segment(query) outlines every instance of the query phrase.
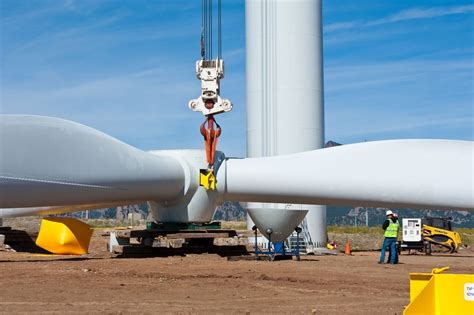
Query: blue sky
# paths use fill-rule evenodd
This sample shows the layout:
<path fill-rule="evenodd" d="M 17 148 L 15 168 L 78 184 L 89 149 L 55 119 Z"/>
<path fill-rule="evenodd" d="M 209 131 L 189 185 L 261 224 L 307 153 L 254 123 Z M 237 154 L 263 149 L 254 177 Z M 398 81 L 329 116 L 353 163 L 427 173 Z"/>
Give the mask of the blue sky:
<path fill-rule="evenodd" d="M 200 15 L 200 1 L 102 0 L 0 0 L 0 51 L 1 55 L 0 112 L 8 114 L 39 114 L 70 119 L 96 128 L 142 149 L 203 148 L 198 126 L 203 120 L 201 114 L 191 112 L 187 106 L 189 100 L 198 96 L 200 85 L 194 74 L 194 62 L 199 57 Z M 438 138 L 474 140 L 474 61 L 474 6 L 471 1 L 424 1 L 338 0 L 323 2 L 324 36 L 326 139 L 343 143 L 402 138 Z M 217 118 L 224 130 L 218 147 L 230 155 L 245 156 L 245 18 L 243 1 L 223 0 L 223 54 L 226 64 L 226 76 L 222 83 L 222 95 L 234 102 L 234 111 Z"/>

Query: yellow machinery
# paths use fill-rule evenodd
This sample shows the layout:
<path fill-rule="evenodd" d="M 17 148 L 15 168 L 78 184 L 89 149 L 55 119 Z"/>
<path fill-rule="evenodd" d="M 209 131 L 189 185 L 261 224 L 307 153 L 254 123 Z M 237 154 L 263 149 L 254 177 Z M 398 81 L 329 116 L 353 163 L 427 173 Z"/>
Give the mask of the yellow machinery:
<path fill-rule="evenodd" d="M 461 243 L 461 239 L 460 234 L 452 230 L 451 223 L 451 218 L 442 218 L 428 217 L 423 220 L 423 239 L 430 244 L 441 246 L 447 250 L 452 253 L 457 252 Z M 427 253 L 427 254 L 431 253 L 431 248 L 429 248 Z"/>
<path fill-rule="evenodd" d="M 419 218 L 402 218 L 402 239 L 401 248 L 409 250 L 417 250 L 429 255 L 431 254 L 433 245 L 442 248 L 446 251 L 452 253 L 457 252 L 461 244 L 461 239 L 460 234 L 452 230 L 451 222 L 451 218 L 445 217 L 427 217 L 423 219 Z"/>
<path fill-rule="evenodd" d="M 441 315 L 470 315 L 474 314 L 474 275 L 470 274 L 444 274 L 443 272 L 449 269 L 449 267 L 442 268 L 434 268 L 431 273 L 410 273 L 410 303 L 405 309 L 403 313 L 405 315 L 426 314 Z"/>
<path fill-rule="evenodd" d="M 88 225 L 77 219 L 69 218 L 52 217 L 50 218 L 43 218 L 38 236 L 35 243 L 40 247 L 54 254 L 65 254 L 78 255 L 87 254 L 90 241 L 92 235 L 92 231 Z"/>

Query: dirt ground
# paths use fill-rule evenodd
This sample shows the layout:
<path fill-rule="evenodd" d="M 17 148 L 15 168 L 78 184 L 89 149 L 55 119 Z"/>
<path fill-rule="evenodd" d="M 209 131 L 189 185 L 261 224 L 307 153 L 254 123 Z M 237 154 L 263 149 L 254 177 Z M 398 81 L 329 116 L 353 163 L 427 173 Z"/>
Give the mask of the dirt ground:
<path fill-rule="evenodd" d="M 111 258 L 106 251 L 106 239 L 96 232 L 92 241 L 89 255 L 82 257 L 36 255 L 27 253 L 0 252 L 0 313 L 164 313 L 193 314 L 226 313 L 247 314 L 268 313 L 337 314 L 401 314 L 405 305 L 409 303 L 409 272 L 428 272 L 435 267 L 450 266 L 453 273 L 474 273 L 474 251 L 466 248 L 456 255 L 440 254 L 433 256 L 401 256 L 400 265 L 378 265 L 378 252 L 357 252 L 350 256 L 307 256 L 301 261 L 230 261 L 215 255 L 192 255 L 184 257 L 154 258 Z"/>

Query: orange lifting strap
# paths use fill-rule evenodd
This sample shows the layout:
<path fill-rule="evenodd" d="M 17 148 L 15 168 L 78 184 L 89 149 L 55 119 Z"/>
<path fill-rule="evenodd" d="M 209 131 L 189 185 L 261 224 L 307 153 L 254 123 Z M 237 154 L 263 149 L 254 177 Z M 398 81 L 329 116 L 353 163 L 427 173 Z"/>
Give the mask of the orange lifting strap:
<path fill-rule="evenodd" d="M 219 137 L 221 133 L 221 128 L 214 118 L 213 115 L 209 115 L 203 123 L 201 124 L 200 129 L 201 134 L 203 135 L 206 147 L 207 163 L 208 161 L 209 166 L 213 166 L 214 162 L 214 157 L 216 149 L 216 145 Z M 216 129 L 213 128 L 215 123 Z M 207 128 L 205 127 L 207 122 Z"/>

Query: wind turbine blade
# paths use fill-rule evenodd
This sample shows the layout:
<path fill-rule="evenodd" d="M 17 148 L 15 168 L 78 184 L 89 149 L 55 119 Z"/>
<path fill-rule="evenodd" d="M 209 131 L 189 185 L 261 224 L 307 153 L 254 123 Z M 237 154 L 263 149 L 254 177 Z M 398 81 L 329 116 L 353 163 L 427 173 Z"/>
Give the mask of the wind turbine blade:
<path fill-rule="evenodd" d="M 73 122 L 55 118 L 35 116 L 2 115 L 0 119 L 0 208 L 16 208 L 69 205 L 115 203 L 127 204 L 135 201 L 140 202 L 147 200 L 164 201 L 172 201 L 184 194 L 185 174 L 183 167 L 178 160 L 171 157 L 153 155 L 130 146 L 94 129 Z"/>
<path fill-rule="evenodd" d="M 224 169 L 218 171 L 218 189 L 224 192 L 223 200 L 239 201 L 321 204 L 334 205 L 387 206 L 419 208 L 474 210 L 474 142 L 443 140 L 395 140 L 372 142 L 348 145 L 283 156 L 246 159 L 227 159 Z"/>

